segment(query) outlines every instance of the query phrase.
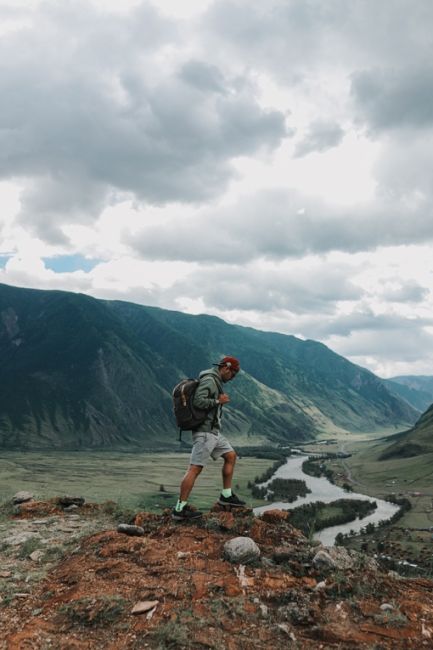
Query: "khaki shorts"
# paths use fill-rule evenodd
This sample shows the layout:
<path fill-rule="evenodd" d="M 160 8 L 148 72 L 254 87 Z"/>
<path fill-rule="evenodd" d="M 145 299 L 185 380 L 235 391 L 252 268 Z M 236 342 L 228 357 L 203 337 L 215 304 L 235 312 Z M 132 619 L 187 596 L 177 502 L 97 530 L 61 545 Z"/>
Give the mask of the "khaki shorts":
<path fill-rule="evenodd" d="M 226 438 L 220 434 L 216 435 L 210 433 L 199 432 L 195 433 L 192 433 L 193 446 L 190 461 L 190 465 L 197 465 L 205 467 L 210 457 L 214 460 L 216 460 L 225 453 L 234 451 L 233 448 Z"/>

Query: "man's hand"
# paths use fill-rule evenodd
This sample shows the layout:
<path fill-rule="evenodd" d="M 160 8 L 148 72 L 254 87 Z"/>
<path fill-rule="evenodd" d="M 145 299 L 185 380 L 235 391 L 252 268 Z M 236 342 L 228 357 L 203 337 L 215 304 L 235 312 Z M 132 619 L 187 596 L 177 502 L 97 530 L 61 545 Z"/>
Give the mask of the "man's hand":
<path fill-rule="evenodd" d="M 230 397 L 227 394 L 223 393 L 219 395 L 218 402 L 222 405 L 227 403 L 230 401 Z"/>

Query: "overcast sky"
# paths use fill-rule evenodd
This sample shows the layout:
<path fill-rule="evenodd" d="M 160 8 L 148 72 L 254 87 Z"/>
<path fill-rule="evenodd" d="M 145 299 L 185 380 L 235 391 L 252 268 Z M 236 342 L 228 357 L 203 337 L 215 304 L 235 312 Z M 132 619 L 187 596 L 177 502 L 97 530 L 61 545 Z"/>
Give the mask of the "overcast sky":
<path fill-rule="evenodd" d="M 120 299 L 189 312 L 216 314 L 227 321 L 321 341 L 342 355 L 384 377 L 402 374 L 433 374 L 433 1 L 427 0 L 162 0 L 151 2 L 133 0 L 0 0 L 0 282 L 18 286 L 78 291 L 102 298 Z"/>

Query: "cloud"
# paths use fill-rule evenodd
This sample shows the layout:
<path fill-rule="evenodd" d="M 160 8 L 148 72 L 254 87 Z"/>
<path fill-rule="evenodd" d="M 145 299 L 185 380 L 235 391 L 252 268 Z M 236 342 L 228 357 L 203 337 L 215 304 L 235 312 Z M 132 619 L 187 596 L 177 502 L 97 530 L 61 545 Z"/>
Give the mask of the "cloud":
<path fill-rule="evenodd" d="M 324 2 L 306 2 L 302 0 L 270 0 L 264 3 L 259 0 L 220 0 L 211 6 L 204 20 L 204 27 L 208 41 L 224 43 L 226 47 L 218 49 L 222 56 L 239 57 L 250 66 L 266 70 L 280 79 L 290 83 L 300 83 L 306 74 L 310 77 L 321 69 L 328 72 L 332 69 L 349 70 L 354 71 L 375 66 L 379 60 L 385 68 L 390 64 L 399 66 L 411 61 L 429 61 L 431 54 L 431 26 L 433 19 L 433 7 L 429 0 L 387 0 L 354 0 L 348 9 L 347 0 L 328 0 Z"/>
<path fill-rule="evenodd" d="M 252 196 L 242 197 L 236 205 L 215 210 L 208 209 L 182 222 L 182 228 L 177 228 L 173 222 L 143 228 L 141 232 L 125 235 L 125 242 L 140 255 L 148 259 L 210 261 L 231 263 L 235 260 L 239 263 L 259 258 L 280 259 L 333 251 L 355 252 L 373 250 L 380 246 L 405 245 L 433 240 L 433 222 L 423 209 L 411 208 L 396 201 L 383 200 L 381 204 L 374 203 L 346 208 L 338 207 L 288 191 L 264 191 Z"/>
<path fill-rule="evenodd" d="M 302 157 L 314 152 L 324 152 L 340 144 L 344 136 L 344 130 L 336 123 L 328 122 L 319 120 L 311 124 L 309 130 L 303 139 L 295 146 L 295 157 Z"/>
<path fill-rule="evenodd" d="M 422 303 L 428 296 L 430 292 L 427 288 L 422 286 L 415 282 L 403 282 L 403 283 L 384 288 L 380 295 L 382 299 L 388 302 L 407 303 Z"/>
<path fill-rule="evenodd" d="M 277 110 L 262 108 L 257 101 L 253 84 L 228 77 L 216 67 L 195 59 L 185 60 L 187 36 L 145 3 L 123 16 L 100 12 L 89 3 L 78 2 L 73 4 L 46 3 L 32 13 L 33 25 L 6 35 L 0 46 L 0 91 L 2 98 L 0 109 L 0 175 L 4 178 L 22 178 L 27 185 L 23 198 L 21 222 L 29 225 L 37 235 L 52 242 L 62 242 L 61 225 L 68 220 L 88 222 L 97 216 L 110 197 L 132 195 L 141 201 L 162 204 L 173 201 L 200 202 L 220 194 L 234 175 L 231 159 L 277 147 L 286 135 L 284 115 Z"/>
<path fill-rule="evenodd" d="M 414 323 L 410 330 L 410 337 L 406 328 L 382 331 L 369 331 L 357 332 L 350 336 L 340 340 L 333 336 L 329 341 L 330 346 L 338 349 L 340 354 L 353 358 L 372 357 L 381 362 L 385 361 L 406 362 L 412 363 L 426 361 L 431 364 L 433 359 L 430 352 L 433 348 L 433 336 L 423 329 L 422 325 Z"/>
<path fill-rule="evenodd" d="M 306 312 L 334 313 L 336 302 L 360 299 L 364 291 L 344 277 L 346 269 L 345 265 L 328 269 L 326 263 L 311 260 L 288 268 L 262 268 L 258 271 L 255 265 L 242 266 L 213 266 L 194 273 L 173 285 L 169 292 L 173 299 L 177 296 L 201 299 L 205 306 L 222 312 L 231 310 L 246 311 L 254 311 L 268 314 L 275 311 L 288 311 L 294 314 L 301 314 Z"/>
<path fill-rule="evenodd" d="M 433 325 L 433 318 L 409 317 L 397 314 L 387 313 L 383 313 L 375 314 L 371 308 L 367 307 L 359 308 L 359 307 L 349 314 L 339 315 L 334 318 L 322 323 L 314 325 L 316 332 L 321 338 L 327 338 L 334 336 L 348 337 L 355 332 L 365 331 L 372 332 L 388 332 L 386 333 L 398 332 L 400 336 L 408 336 L 408 333 L 414 333 L 425 327 Z"/>
<path fill-rule="evenodd" d="M 354 73 L 352 77 L 351 91 L 362 119 L 366 121 L 372 130 L 385 131 L 403 127 L 422 128 L 433 126 L 433 104 L 432 65 L 418 67 L 413 65 L 398 69 L 382 69 L 366 70 Z"/>

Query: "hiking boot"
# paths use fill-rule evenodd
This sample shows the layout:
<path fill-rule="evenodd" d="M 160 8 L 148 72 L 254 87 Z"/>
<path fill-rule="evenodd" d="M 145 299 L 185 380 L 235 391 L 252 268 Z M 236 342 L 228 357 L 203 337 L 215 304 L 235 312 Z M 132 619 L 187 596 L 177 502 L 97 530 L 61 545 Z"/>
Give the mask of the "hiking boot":
<path fill-rule="evenodd" d="M 193 508 L 187 504 L 181 511 L 177 511 L 174 507 L 171 514 L 173 520 L 180 521 L 190 521 L 202 517 L 203 513 Z"/>
<path fill-rule="evenodd" d="M 239 499 L 234 493 L 229 497 L 224 497 L 221 493 L 218 502 L 221 505 L 223 505 L 235 507 L 241 507 L 246 506 L 246 502 Z"/>

